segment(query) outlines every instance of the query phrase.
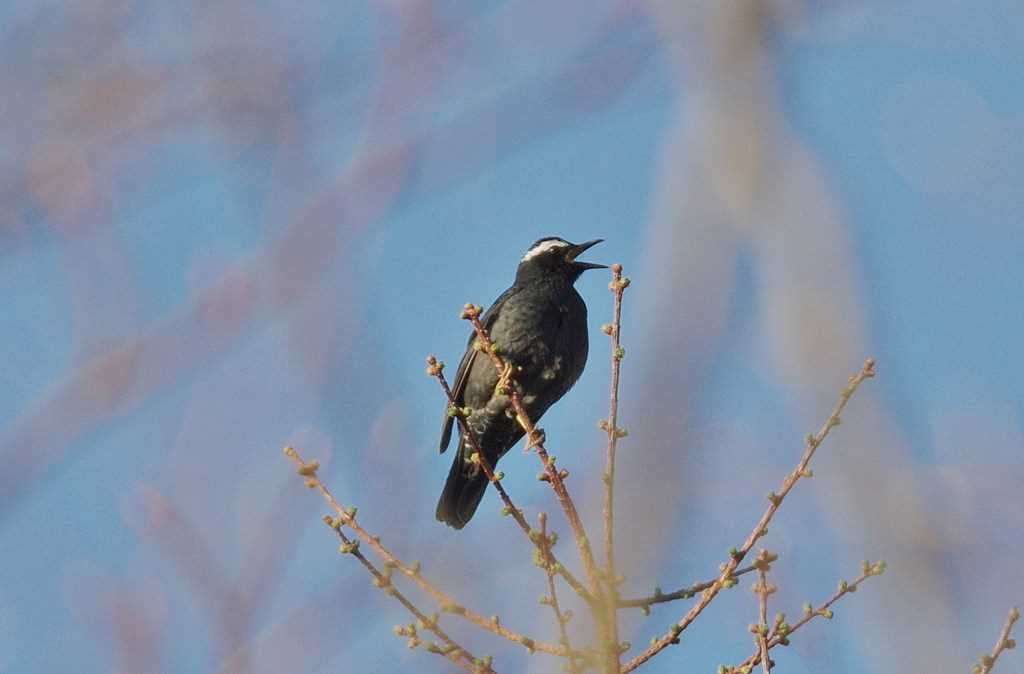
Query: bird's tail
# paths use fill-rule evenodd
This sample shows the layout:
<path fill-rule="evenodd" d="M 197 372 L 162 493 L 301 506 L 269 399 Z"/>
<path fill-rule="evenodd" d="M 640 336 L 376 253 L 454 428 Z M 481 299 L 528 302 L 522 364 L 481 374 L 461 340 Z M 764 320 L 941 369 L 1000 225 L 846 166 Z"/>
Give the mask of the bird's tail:
<path fill-rule="evenodd" d="M 458 448 L 436 510 L 436 519 L 456 529 L 462 529 L 473 516 L 487 488 L 488 480 L 483 471 L 477 466 L 467 461 L 469 449 L 461 437 Z"/>

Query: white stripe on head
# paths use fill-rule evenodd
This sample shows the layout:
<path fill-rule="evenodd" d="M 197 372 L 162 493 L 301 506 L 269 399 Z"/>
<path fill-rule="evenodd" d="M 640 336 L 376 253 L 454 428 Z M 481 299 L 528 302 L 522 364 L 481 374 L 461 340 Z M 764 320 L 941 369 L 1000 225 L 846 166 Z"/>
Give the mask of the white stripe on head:
<path fill-rule="evenodd" d="M 564 240 L 558 239 L 547 239 L 538 242 L 528 250 L 521 260 L 521 262 L 525 262 L 537 256 L 545 253 L 555 248 L 567 248 L 571 245 Z"/>

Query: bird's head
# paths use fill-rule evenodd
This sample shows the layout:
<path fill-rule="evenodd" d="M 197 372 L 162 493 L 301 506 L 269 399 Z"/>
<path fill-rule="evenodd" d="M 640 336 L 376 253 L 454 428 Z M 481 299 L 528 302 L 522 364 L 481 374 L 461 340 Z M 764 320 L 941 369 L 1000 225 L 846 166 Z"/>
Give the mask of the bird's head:
<path fill-rule="evenodd" d="M 516 281 L 520 282 L 535 278 L 549 276 L 562 277 L 573 283 L 585 271 L 589 269 L 607 268 L 607 265 L 580 261 L 575 259 L 589 248 L 603 241 L 603 239 L 597 239 L 578 244 L 574 244 L 558 237 L 545 237 L 532 244 L 521 259 L 517 272 Z"/>

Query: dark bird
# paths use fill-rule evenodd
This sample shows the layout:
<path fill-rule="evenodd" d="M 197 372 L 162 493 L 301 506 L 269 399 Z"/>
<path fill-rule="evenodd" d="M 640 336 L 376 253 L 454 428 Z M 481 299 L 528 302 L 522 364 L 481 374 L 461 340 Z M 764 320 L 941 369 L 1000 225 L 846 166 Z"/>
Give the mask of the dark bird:
<path fill-rule="evenodd" d="M 557 237 L 548 237 L 536 241 L 527 251 L 519 263 L 513 285 L 499 296 L 480 319 L 504 358 L 518 368 L 513 380 L 529 417 L 535 422 L 573 386 L 583 372 L 588 353 L 587 308 L 573 285 L 584 271 L 607 266 L 576 260 L 579 255 L 602 240 L 574 244 Z M 496 391 L 500 375 L 489 358 L 474 348 L 475 333 L 472 333 L 456 374 L 453 390 L 456 405 L 471 409 L 467 422 L 478 440 L 483 454 L 492 467 L 525 433 L 517 421 L 508 396 Z M 437 507 L 435 518 L 459 530 L 473 517 L 489 482 L 481 468 L 470 461 L 472 448 L 459 427 L 458 449 Z M 454 420 L 446 411 L 439 449 L 444 453 L 449 445 Z"/>

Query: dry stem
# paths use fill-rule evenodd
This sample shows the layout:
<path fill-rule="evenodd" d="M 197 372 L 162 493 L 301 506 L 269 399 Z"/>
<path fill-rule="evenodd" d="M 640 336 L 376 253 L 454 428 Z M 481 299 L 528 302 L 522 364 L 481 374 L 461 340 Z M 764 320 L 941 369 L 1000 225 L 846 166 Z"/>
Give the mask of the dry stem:
<path fill-rule="evenodd" d="M 872 564 L 865 561 L 862 566 L 862 573 L 852 582 L 841 581 L 837 590 L 830 598 L 815 608 L 809 604 L 805 604 L 802 618 L 791 626 L 783 620 L 777 620 L 770 633 L 767 640 L 767 648 L 770 649 L 780 645 L 788 645 L 790 636 L 818 616 L 828 619 L 834 617 L 830 607 L 844 596 L 856 592 L 861 583 L 873 576 L 881 575 L 886 569 L 885 562 L 881 561 Z M 760 649 L 739 665 L 731 668 L 724 668 L 724 672 L 748 672 L 762 660 Z"/>
<path fill-rule="evenodd" d="M 555 576 L 558 564 L 551 552 L 552 539 L 548 537 L 547 524 L 547 513 L 541 512 L 538 516 L 540 528 L 540 540 L 538 544 L 547 578 L 549 594 L 547 602 L 553 610 L 560 633 L 560 643 L 570 653 L 566 671 L 570 674 L 576 674 L 581 671 L 579 664 L 574 656 L 568 635 L 567 625 L 572 616 L 571 612 L 563 612 L 556 593 Z"/>
<path fill-rule="evenodd" d="M 618 643 L 618 622 L 617 607 L 619 599 L 618 590 L 619 577 L 616 570 L 614 551 L 614 490 L 617 441 L 625 432 L 618 428 L 618 400 L 621 360 L 625 354 L 620 343 L 622 297 L 625 289 L 629 286 L 629 279 L 622 278 L 622 265 L 617 263 L 611 266 L 613 276 L 608 288 L 613 294 L 613 319 L 610 326 L 604 326 L 611 339 L 611 377 L 609 411 L 608 419 L 602 422 L 602 426 L 607 433 L 608 439 L 605 473 L 603 477 L 605 485 L 604 515 L 605 535 L 604 545 L 607 585 L 607 599 L 605 607 L 609 636 L 613 643 Z"/>
<path fill-rule="evenodd" d="M 713 585 L 717 579 L 713 579 L 689 586 L 670 593 L 662 593 L 660 588 L 656 588 L 654 594 L 646 597 L 631 599 L 619 600 L 618 608 L 641 608 L 645 613 L 649 613 L 651 605 L 670 602 L 681 599 L 689 599 Z M 731 578 L 735 579 L 750 572 L 755 570 L 756 566 L 752 564 L 733 571 Z"/>
<path fill-rule="evenodd" d="M 1010 638 L 1010 634 L 1014 625 L 1020 617 L 1020 610 L 1014 606 L 1010 611 L 1007 619 L 1000 633 L 997 641 L 990 654 L 981 657 L 980 661 L 972 669 L 972 674 L 988 674 L 1003 651 L 1016 647 L 1016 641 Z"/>
<path fill-rule="evenodd" d="M 426 629 L 435 634 L 444 644 L 444 648 L 428 648 L 428 650 L 447 658 L 464 670 L 473 673 L 480 672 L 479 661 L 466 649 L 456 642 L 439 627 L 437 617 L 428 617 L 420 610 L 391 583 L 389 574 L 380 571 L 352 542 L 330 516 L 325 516 L 324 520 L 338 535 L 346 549 L 358 559 L 374 578 L 376 587 L 384 589 L 410 612 L 418 621 L 421 629 Z"/>
<path fill-rule="evenodd" d="M 772 663 L 768 655 L 768 642 L 769 628 L 767 620 L 767 596 L 774 592 L 775 588 L 769 585 L 767 581 L 767 572 L 771 561 L 774 561 L 775 557 L 762 548 L 758 556 L 756 566 L 758 573 L 758 580 L 754 587 L 754 591 L 758 596 L 758 610 L 759 620 L 756 626 L 755 633 L 764 674 L 771 674 Z"/>
<path fill-rule="evenodd" d="M 850 399 L 864 380 L 874 376 L 874 358 L 868 358 L 859 373 L 851 377 L 847 387 L 843 389 L 835 408 L 816 435 L 808 436 L 803 454 L 795 469 L 786 477 L 779 494 L 769 493 L 770 504 L 741 547 L 737 550 L 730 551 L 729 561 L 724 565 L 718 579 L 708 588 L 702 592 L 700 599 L 683 618 L 674 624 L 666 634 L 654 640 L 650 647 L 623 666 L 622 672 L 631 672 L 670 645 L 679 642 L 679 634 L 687 628 L 711 602 L 731 578 L 740 562 L 759 539 L 767 533 L 767 526 L 789 492 L 801 478 L 808 475 L 808 465 L 816 450 L 828 435 L 832 428 L 839 425 L 842 412 Z"/>
<path fill-rule="evenodd" d="M 521 397 L 511 382 L 506 390 L 519 422 L 525 431 L 529 447 L 535 448 L 544 468 L 545 473 L 571 526 L 584 567 L 590 592 L 599 603 L 605 601 L 599 573 L 587 535 L 574 503 L 568 493 L 561 475 L 545 448 L 543 432 L 535 426 L 524 408 Z M 510 372 L 509 363 L 496 353 L 488 333 L 480 321 L 481 307 L 467 304 L 462 314 L 463 318 L 471 322 L 477 335 L 478 348 L 489 357 L 499 373 Z M 601 632 L 602 652 L 604 659 L 603 669 L 607 672 L 617 672 L 619 668 L 619 644 L 612 640 L 605 616 L 595 613 L 595 618 Z"/>
<path fill-rule="evenodd" d="M 443 372 L 444 364 L 431 355 L 427 359 L 428 367 L 426 372 L 438 380 L 448 400 L 450 408 L 455 408 L 455 418 L 477 457 L 480 466 L 488 479 L 494 486 L 505 506 L 505 510 L 515 521 L 527 537 L 533 543 L 533 532 L 521 510 L 516 507 L 481 449 L 475 433 L 469 426 L 463 414 L 457 408 L 457 402 Z M 583 585 L 555 557 L 553 552 L 548 552 L 557 564 L 558 572 L 579 596 L 589 603 L 594 602 L 593 598 Z"/>
<path fill-rule="evenodd" d="M 410 566 L 400 560 L 381 544 L 379 537 L 369 534 L 356 520 L 354 511 L 343 508 L 328 489 L 320 480 L 316 472 L 318 464 L 314 461 L 307 464 L 293 447 L 285 447 L 284 452 L 298 467 L 299 473 L 304 476 L 308 487 L 318 490 L 324 499 L 336 513 L 335 524 L 347 526 L 389 566 L 400 571 L 428 594 L 435 599 L 445 612 L 454 613 L 484 629 L 525 647 L 532 652 L 540 651 L 564 657 L 568 656 L 568 652 L 562 647 L 530 638 L 506 628 L 497 621 L 483 616 L 457 603 L 449 596 L 437 588 L 422 576 L 418 565 Z"/>

